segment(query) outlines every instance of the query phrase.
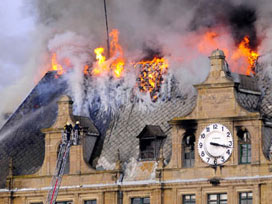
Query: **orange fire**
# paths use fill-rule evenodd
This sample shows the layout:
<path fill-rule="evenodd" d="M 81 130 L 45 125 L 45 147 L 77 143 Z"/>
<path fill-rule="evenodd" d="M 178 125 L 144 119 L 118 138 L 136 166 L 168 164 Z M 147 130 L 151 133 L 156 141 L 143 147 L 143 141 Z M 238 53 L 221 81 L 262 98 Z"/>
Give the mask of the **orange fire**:
<path fill-rule="evenodd" d="M 117 29 L 114 29 L 110 34 L 111 39 L 110 46 L 110 54 L 112 59 L 112 63 L 106 63 L 106 58 L 103 54 L 104 52 L 104 48 L 100 47 L 101 48 L 96 48 L 94 51 L 96 55 L 96 59 L 95 66 L 92 71 L 93 76 L 94 75 L 99 75 L 103 73 L 113 73 L 114 77 L 119 78 L 121 77 L 124 69 L 125 61 L 123 56 L 124 56 L 122 47 L 119 43 L 119 33 Z"/>
<path fill-rule="evenodd" d="M 214 49 L 218 48 L 224 51 L 225 55 L 228 56 L 229 54 L 229 52 L 224 43 L 225 42 L 220 41 L 219 36 L 220 38 L 219 34 L 213 31 L 207 31 L 202 37 L 199 42 L 198 45 L 198 50 L 202 53 L 208 54 L 209 55 Z"/>
<path fill-rule="evenodd" d="M 117 57 L 113 62 L 111 65 L 111 69 L 112 69 L 115 76 L 115 77 L 120 78 L 124 69 L 125 61 L 123 57 L 124 56 L 122 47 L 120 45 L 118 42 L 119 42 L 119 31 L 116 29 L 115 29 L 110 33 L 110 37 L 112 38 L 110 45 L 110 52 L 112 57 L 117 56 Z"/>
<path fill-rule="evenodd" d="M 160 90 L 163 79 L 163 74 L 167 73 L 168 67 L 168 62 L 167 60 L 163 58 L 157 58 L 156 56 L 153 60 L 149 61 L 141 61 L 135 64 L 135 68 L 139 67 L 141 68 L 140 73 L 138 80 L 138 86 L 141 92 L 149 92 L 152 100 L 156 101 L 158 97 L 158 94 Z"/>
<path fill-rule="evenodd" d="M 248 75 L 255 73 L 253 69 L 256 61 L 259 55 L 256 50 L 252 50 L 249 45 L 250 41 L 249 37 L 245 36 L 243 40 L 239 44 L 238 46 L 235 46 L 233 42 L 226 34 L 226 32 L 217 32 L 209 30 L 199 37 L 193 37 L 192 44 L 196 41 L 199 42 L 197 46 L 199 52 L 204 54 L 209 55 L 213 50 L 218 48 L 224 51 L 227 60 L 230 65 L 232 71 Z"/>
<path fill-rule="evenodd" d="M 57 60 L 57 56 L 56 53 L 54 53 L 52 54 L 51 63 L 51 68 L 53 71 L 57 71 L 57 75 L 61 75 L 65 72 L 64 71 L 63 67 L 59 64 Z"/>
<path fill-rule="evenodd" d="M 107 65 L 105 63 L 106 58 L 107 57 L 103 56 L 104 48 L 100 47 L 94 50 L 94 52 L 96 55 L 96 60 L 97 60 L 95 65 L 92 71 L 92 74 L 97 75 L 99 75 L 105 71 L 107 71 Z"/>
<path fill-rule="evenodd" d="M 236 60 L 242 57 L 246 57 L 247 59 L 248 64 L 245 75 L 251 75 L 249 74 L 254 73 L 254 71 L 253 69 L 255 65 L 255 63 L 259 55 L 256 51 L 250 49 L 249 44 L 249 38 L 250 37 L 246 36 L 244 38 L 238 46 L 237 50 L 235 51 L 231 57 L 231 59 Z"/>

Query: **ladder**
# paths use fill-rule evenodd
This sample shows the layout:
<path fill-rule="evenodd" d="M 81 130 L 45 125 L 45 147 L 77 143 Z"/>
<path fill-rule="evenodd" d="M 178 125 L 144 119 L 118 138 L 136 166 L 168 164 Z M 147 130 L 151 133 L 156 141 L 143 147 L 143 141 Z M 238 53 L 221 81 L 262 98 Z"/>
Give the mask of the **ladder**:
<path fill-rule="evenodd" d="M 62 144 L 60 146 L 57 162 L 55 171 L 51 183 L 51 187 L 49 190 L 46 204 L 55 204 L 56 199 L 58 194 L 59 187 L 60 187 L 66 164 L 70 150 L 71 144 L 72 146 L 72 142 L 71 140 L 67 142 L 66 140 L 63 140 Z M 62 133 L 63 138 L 65 138 L 65 133 Z"/>

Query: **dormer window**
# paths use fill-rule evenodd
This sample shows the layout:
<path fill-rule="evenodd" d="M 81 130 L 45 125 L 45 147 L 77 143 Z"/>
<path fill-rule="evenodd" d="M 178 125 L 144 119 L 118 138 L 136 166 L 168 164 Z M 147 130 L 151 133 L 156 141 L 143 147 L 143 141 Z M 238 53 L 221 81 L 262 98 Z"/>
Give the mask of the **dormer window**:
<path fill-rule="evenodd" d="M 238 144 L 239 160 L 239 164 L 247 164 L 251 163 L 251 140 L 250 135 L 248 131 L 245 127 L 239 127 L 237 132 L 238 140 Z"/>
<path fill-rule="evenodd" d="M 137 138 L 139 138 L 140 154 L 140 159 L 143 160 L 155 160 L 158 158 L 160 149 L 162 147 L 164 140 L 166 137 L 166 136 L 161 129 L 160 126 L 148 125 L 142 130 L 142 131 Z"/>

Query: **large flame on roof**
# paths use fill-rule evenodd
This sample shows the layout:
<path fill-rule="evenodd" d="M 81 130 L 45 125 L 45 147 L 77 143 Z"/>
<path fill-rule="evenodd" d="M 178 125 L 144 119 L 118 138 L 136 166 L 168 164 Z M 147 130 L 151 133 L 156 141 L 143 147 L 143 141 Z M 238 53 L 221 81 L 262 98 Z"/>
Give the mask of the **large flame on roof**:
<path fill-rule="evenodd" d="M 111 39 L 110 46 L 110 52 L 111 62 L 106 62 L 107 59 L 104 55 L 104 49 L 105 48 L 101 47 L 95 49 L 94 52 L 96 55 L 96 60 L 97 60 L 94 64 L 94 66 L 92 72 L 93 75 L 98 76 L 102 74 L 112 74 L 115 78 L 119 78 L 121 77 L 124 70 L 125 61 L 123 56 L 124 56 L 123 50 L 120 44 L 119 43 L 119 33 L 117 29 L 114 29 L 110 34 Z"/>
<path fill-rule="evenodd" d="M 104 48 L 100 47 L 94 50 L 94 52 L 96 55 L 96 59 L 97 61 L 95 62 L 93 70 L 92 69 L 92 74 L 95 75 L 99 75 L 109 70 L 107 65 L 105 64 L 106 58 L 103 54 L 104 52 Z"/>
<path fill-rule="evenodd" d="M 62 75 L 64 72 L 64 70 L 61 64 L 58 63 L 57 58 L 57 54 L 55 53 L 52 54 L 51 62 L 52 70 L 57 72 L 57 75 Z"/>
<path fill-rule="evenodd" d="M 166 58 L 156 56 L 150 60 L 144 60 L 132 63 L 124 58 L 124 52 L 122 47 L 119 43 L 119 31 L 115 29 L 110 32 L 110 45 L 109 56 L 106 56 L 104 47 L 99 47 L 95 49 L 94 48 L 95 60 L 92 64 L 88 62 L 82 68 L 84 74 L 94 77 L 100 77 L 104 75 L 110 76 L 110 79 L 119 79 L 125 77 L 125 68 L 127 65 L 127 72 L 129 71 L 129 67 L 133 64 L 139 74 L 138 74 L 136 87 L 143 93 L 149 93 L 152 101 L 156 101 L 160 95 L 160 90 L 168 70 L 169 64 Z M 230 65 L 230 69 L 235 72 L 249 75 L 254 74 L 254 69 L 255 63 L 259 55 L 256 50 L 253 50 L 250 46 L 250 39 L 248 36 L 244 36 L 243 40 L 236 46 L 230 34 L 221 29 L 216 29 L 212 30 L 208 30 L 201 32 L 192 33 L 186 36 L 184 43 L 189 43 L 189 46 L 208 57 L 213 50 L 218 48 L 223 50 L 226 56 L 226 59 Z M 51 69 L 57 72 L 57 76 L 64 74 L 67 70 L 67 69 L 72 67 L 68 59 L 58 59 L 56 52 L 53 52 L 51 59 Z M 171 56 L 168 60 L 174 60 Z"/>
<path fill-rule="evenodd" d="M 247 59 L 248 64 L 245 75 L 251 75 L 249 74 L 254 73 L 254 69 L 256 61 L 259 56 L 259 54 L 255 51 L 251 49 L 250 48 L 249 43 L 250 41 L 248 36 L 245 36 L 244 38 L 239 45 L 236 51 L 232 54 L 231 59 L 236 60 L 242 57 L 248 58 Z"/>
<path fill-rule="evenodd" d="M 110 37 L 112 38 L 110 45 L 110 50 L 111 56 L 115 57 L 115 59 L 111 65 L 112 71 L 113 69 L 114 76 L 118 78 L 121 77 L 122 73 L 124 69 L 124 67 L 125 61 L 123 56 L 124 56 L 123 50 L 119 43 L 118 44 L 119 38 L 119 31 L 116 29 L 115 29 L 110 33 Z"/>
<path fill-rule="evenodd" d="M 152 101 L 156 101 L 159 96 L 159 92 L 163 81 L 163 75 L 167 73 L 168 66 L 168 62 L 167 60 L 163 58 L 159 58 L 155 57 L 154 59 L 146 61 L 142 61 L 138 62 L 135 64 L 135 68 L 141 67 L 140 68 L 140 73 L 138 79 L 138 86 L 141 92 L 149 92 L 151 97 Z"/>

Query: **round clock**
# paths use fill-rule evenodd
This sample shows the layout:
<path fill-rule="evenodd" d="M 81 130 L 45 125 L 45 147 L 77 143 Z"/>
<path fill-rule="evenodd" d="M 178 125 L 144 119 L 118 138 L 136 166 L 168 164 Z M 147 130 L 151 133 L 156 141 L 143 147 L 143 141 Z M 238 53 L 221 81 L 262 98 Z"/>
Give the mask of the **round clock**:
<path fill-rule="evenodd" d="M 233 147 L 233 139 L 230 131 L 224 125 L 217 123 L 207 125 L 201 133 L 199 137 L 198 144 L 198 151 L 199 155 L 204 162 L 211 165 L 217 165 L 225 163 L 228 160 L 232 153 Z"/>

